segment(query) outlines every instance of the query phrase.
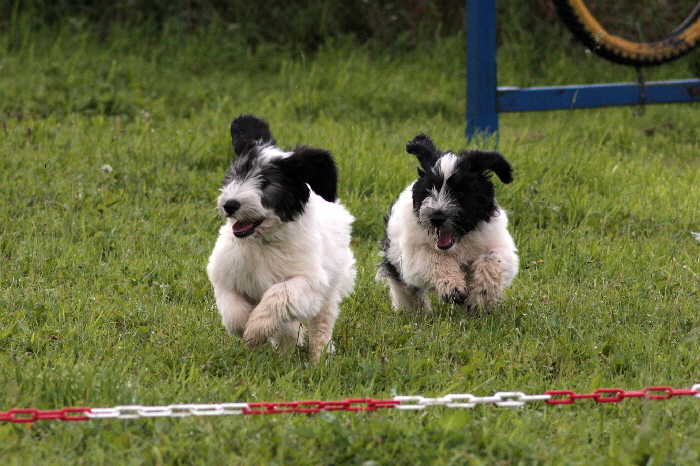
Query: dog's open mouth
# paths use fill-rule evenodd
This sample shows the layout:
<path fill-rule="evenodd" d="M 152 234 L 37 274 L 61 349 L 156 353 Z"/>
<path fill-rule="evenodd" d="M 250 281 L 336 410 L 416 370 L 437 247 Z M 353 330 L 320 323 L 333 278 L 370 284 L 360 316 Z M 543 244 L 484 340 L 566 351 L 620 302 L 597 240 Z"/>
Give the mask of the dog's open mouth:
<path fill-rule="evenodd" d="M 455 243 L 455 238 L 452 233 L 437 229 L 436 238 L 436 246 L 442 250 L 446 250 L 452 247 Z"/>
<path fill-rule="evenodd" d="M 252 235 L 257 227 L 262 223 L 262 220 L 258 220 L 256 221 L 245 221 L 247 222 L 239 221 L 235 221 L 232 226 L 233 234 L 238 238 L 243 238 Z"/>

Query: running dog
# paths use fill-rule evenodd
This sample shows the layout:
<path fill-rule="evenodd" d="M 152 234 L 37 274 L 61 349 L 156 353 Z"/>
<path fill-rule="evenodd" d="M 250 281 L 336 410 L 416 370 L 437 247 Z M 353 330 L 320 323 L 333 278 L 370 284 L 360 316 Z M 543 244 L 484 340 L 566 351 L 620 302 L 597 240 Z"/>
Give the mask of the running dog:
<path fill-rule="evenodd" d="M 339 313 L 339 302 L 352 291 L 356 274 L 354 257 L 350 247 L 352 216 L 336 199 L 337 171 L 331 152 L 303 145 L 288 152 L 277 147 L 267 122 L 253 115 L 246 114 L 233 119 L 230 129 L 235 156 L 223 180 L 223 186 L 217 202 L 218 210 L 225 220 L 208 263 L 207 272 L 213 286 L 217 306 L 224 326 L 230 334 L 242 337 L 247 348 L 253 348 L 269 340 L 283 352 L 291 345 L 304 343 L 304 324 L 308 324 L 308 343 L 312 362 L 318 362 L 323 351 L 333 351 L 331 339 L 334 324 Z"/>
<path fill-rule="evenodd" d="M 380 247 L 382 258 L 377 275 L 378 279 L 388 281 L 394 308 L 415 312 L 429 312 L 431 307 L 425 290 L 434 290 L 447 303 L 467 306 L 471 312 L 486 311 L 503 296 L 504 289 L 512 282 L 518 270 L 517 250 L 507 228 L 507 214 L 496 202 L 495 189 L 489 175 L 494 172 L 504 184 L 512 182 L 512 167 L 500 153 L 494 151 L 464 150 L 457 152 L 439 150 L 428 136 L 420 134 L 406 144 L 407 152 L 416 156 L 420 165 L 417 179 L 406 188 L 392 206 L 386 220 L 386 233 Z"/>

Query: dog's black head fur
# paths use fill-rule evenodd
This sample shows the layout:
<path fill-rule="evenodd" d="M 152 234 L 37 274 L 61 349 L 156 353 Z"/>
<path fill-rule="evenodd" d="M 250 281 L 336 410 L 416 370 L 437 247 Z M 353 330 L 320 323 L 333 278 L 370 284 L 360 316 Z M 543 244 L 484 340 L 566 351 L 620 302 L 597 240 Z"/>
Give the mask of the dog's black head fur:
<path fill-rule="evenodd" d="M 449 249 L 464 235 L 475 229 L 480 222 L 487 221 L 495 214 L 498 208 L 495 196 L 495 189 L 490 177 L 493 172 L 505 183 L 512 182 L 512 168 L 503 155 L 495 151 L 475 150 L 465 150 L 455 153 L 449 151 L 441 152 L 427 135 L 420 134 L 407 143 L 406 150 L 417 157 L 421 167 L 418 171 L 418 177 L 412 188 L 413 209 L 421 225 L 428 229 L 437 233 L 436 244 L 440 249 Z"/>
<path fill-rule="evenodd" d="M 271 210 L 284 222 L 291 221 L 303 213 L 310 196 L 309 188 L 328 202 L 335 202 L 337 193 L 337 169 L 331 153 L 325 150 L 306 146 L 299 146 L 289 153 L 277 148 L 268 124 L 263 120 L 253 115 L 246 114 L 235 118 L 231 124 L 232 145 L 237 156 L 232 162 L 223 180 L 222 198 L 219 202 L 225 216 L 247 223 L 262 222 L 260 208 L 255 206 L 258 201 L 262 208 Z"/>
<path fill-rule="evenodd" d="M 278 216 L 284 221 L 290 221 L 303 212 L 310 195 L 309 187 L 326 201 L 331 202 L 336 201 L 337 174 L 336 167 L 331 154 L 325 150 L 300 145 L 289 157 L 274 160 L 262 166 L 260 173 L 263 183 L 262 187 L 264 194 L 262 198 L 263 206 L 273 209 Z"/>
<path fill-rule="evenodd" d="M 272 135 L 270 128 L 267 122 L 251 114 L 243 114 L 234 119 L 230 126 L 230 132 L 234 151 L 237 156 L 241 156 L 246 152 L 259 145 L 275 145 L 276 142 Z"/>

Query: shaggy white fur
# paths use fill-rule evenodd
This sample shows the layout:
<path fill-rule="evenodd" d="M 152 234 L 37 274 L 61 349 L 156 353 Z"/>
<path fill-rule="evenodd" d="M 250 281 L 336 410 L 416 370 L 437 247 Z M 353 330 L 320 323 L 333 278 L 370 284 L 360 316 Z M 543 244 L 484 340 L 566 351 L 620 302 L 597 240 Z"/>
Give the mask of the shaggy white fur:
<path fill-rule="evenodd" d="M 312 176 L 326 176 L 332 179 L 331 188 L 326 184 L 326 198 L 335 198 L 335 168 L 329 153 L 321 151 L 298 150 L 294 152 L 281 151 L 272 145 L 271 136 L 247 147 L 232 164 L 217 204 L 227 221 L 220 229 L 207 269 L 223 324 L 228 332 L 242 337 L 247 347 L 252 348 L 269 340 L 283 351 L 291 344 L 304 344 L 304 330 L 302 323 L 308 323 L 308 337 L 311 360 L 317 363 L 323 351 L 333 351 L 331 338 L 335 321 L 339 314 L 339 301 L 352 291 L 355 277 L 354 258 L 350 247 L 352 216 L 340 203 L 328 201 L 309 188 L 316 184 Z M 324 167 L 333 173 L 325 173 L 313 164 L 320 158 L 324 158 Z M 234 144 L 243 137 L 231 125 Z M 312 169 L 316 174 L 305 174 L 306 169 Z"/>
<path fill-rule="evenodd" d="M 386 235 L 381 246 L 382 260 L 376 278 L 388 281 L 394 308 L 413 312 L 430 310 L 430 303 L 425 292 L 434 289 L 446 303 L 465 305 L 472 311 L 487 310 L 503 296 L 504 289 L 511 284 L 518 270 L 517 250 L 508 229 L 507 213 L 496 203 L 494 187 L 489 176 L 494 172 L 505 184 L 512 181 L 512 167 L 501 154 L 493 151 L 440 151 L 428 136 L 420 134 L 407 144 L 407 151 L 417 157 L 421 167 L 418 171 L 418 178 L 403 191 L 390 210 L 386 224 Z"/>
<path fill-rule="evenodd" d="M 438 249 L 435 244 L 435 235 L 419 225 L 413 209 L 411 184 L 401 195 L 392 208 L 387 224 L 387 237 L 391 238 L 391 244 L 384 256 L 392 263 L 400 265 L 402 283 L 395 280 L 388 279 L 395 309 L 403 308 L 410 312 L 431 310 L 425 293 L 425 289 L 434 289 L 442 297 L 465 295 L 467 305 L 476 308 L 484 308 L 501 298 L 505 287 L 510 285 L 518 271 L 518 256 L 514 242 L 507 229 L 508 220 L 506 212 L 499 208 L 492 219 L 479 225 L 448 250 Z M 389 278 L 380 273 L 380 278 Z"/>

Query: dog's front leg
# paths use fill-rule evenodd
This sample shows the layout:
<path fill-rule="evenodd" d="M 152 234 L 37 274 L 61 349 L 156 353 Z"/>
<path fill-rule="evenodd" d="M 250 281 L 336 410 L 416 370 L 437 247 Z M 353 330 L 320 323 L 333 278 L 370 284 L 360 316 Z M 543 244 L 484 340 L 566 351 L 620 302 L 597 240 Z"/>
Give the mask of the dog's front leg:
<path fill-rule="evenodd" d="M 431 311 L 431 306 L 423 289 L 415 286 L 406 285 L 393 279 L 388 279 L 392 299 L 392 303 L 395 310 L 405 309 L 409 313 L 418 313 L 423 312 L 427 313 Z"/>
<path fill-rule="evenodd" d="M 468 305 L 475 310 L 488 310 L 491 305 L 501 299 L 506 285 L 506 271 L 507 263 L 504 257 L 497 251 L 491 251 L 478 257 L 471 266 L 471 273 L 472 277 L 468 302 Z"/>
<path fill-rule="evenodd" d="M 246 323 L 254 306 L 247 300 L 237 293 L 233 291 L 219 286 L 215 286 L 215 295 L 217 306 L 221 315 L 222 323 L 230 335 L 242 336 Z"/>
<path fill-rule="evenodd" d="M 464 274 L 459 263 L 448 256 L 433 254 L 428 270 L 429 281 L 434 284 L 436 291 L 445 302 L 450 304 L 463 305 L 469 296 L 468 290 Z"/>
<path fill-rule="evenodd" d="M 263 343 L 279 331 L 282 324 L 294 320 L 306 321 L 313 317 L 318 311 L 320 304 L 318 287 L 305 277 L 292 277 L 269 288 L 264 294 L 260 302 L 253 310 L 245 327 L 243 338 L 248 348 L 253 348 Z"/>

